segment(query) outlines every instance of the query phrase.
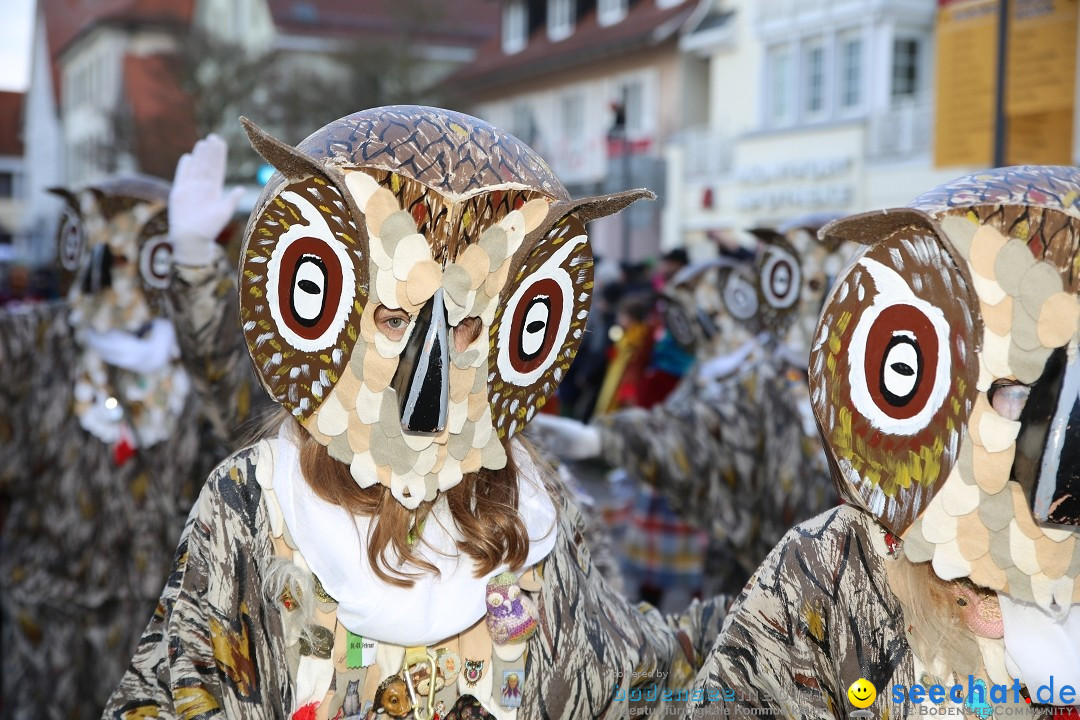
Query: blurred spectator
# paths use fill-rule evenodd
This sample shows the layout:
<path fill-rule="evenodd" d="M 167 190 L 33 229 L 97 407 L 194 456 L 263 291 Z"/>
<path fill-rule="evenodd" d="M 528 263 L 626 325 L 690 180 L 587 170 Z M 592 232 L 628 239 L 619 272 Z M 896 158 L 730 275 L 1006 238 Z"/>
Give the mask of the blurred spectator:
<path fill-rule="evenodd" d="M 623 296 L 618 306 L 615 325 L 611 329 L 613 344 L 607 369 L 595 408 L 595 414 L 605 414 L 623 407 L 639 406 L 645 371 L 650 361 L 654 342 L 652 319 L 654 298 L 651 290 L 639 291 Z"/>

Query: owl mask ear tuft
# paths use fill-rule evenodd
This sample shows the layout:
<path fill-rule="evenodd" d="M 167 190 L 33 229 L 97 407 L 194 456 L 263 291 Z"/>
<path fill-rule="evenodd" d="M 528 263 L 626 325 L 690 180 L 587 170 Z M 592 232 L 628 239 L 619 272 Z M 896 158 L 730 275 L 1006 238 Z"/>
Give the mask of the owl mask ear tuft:
<path fill-rule="evenodd" d="M 862 245 L 871 245 L 903 227 L 914 226 L 928 230 L 940 236 L 942 234 L 936 221 L 922 211 L 910 208 L 897 208 L 893 209 L 862 213 L 830 222 L 819 229 L 818 236 L 821 241 L 839 243 L 845 241 L 853 242 Z"/>
<path fill-rule="evenodd" d="M 635 189 L 611 194 L 586 198 L 556 205 L 553 209 L 557 218 L 566 214 L 573 213 L 584 223 L 619 212 L 635 202 L 642 199 L 655 200 L 656 194 L 646 189 Z"/>
<path fill-rule="evenodd" d="M 290 180 L 298 180 L 313 175 L 326 175 L 326 169 L 319 166 L 295 148 L 273 137 L 264 131 L 248 118 L 241 116 L 240 121 L 253 148 L 268 163 Z"/>

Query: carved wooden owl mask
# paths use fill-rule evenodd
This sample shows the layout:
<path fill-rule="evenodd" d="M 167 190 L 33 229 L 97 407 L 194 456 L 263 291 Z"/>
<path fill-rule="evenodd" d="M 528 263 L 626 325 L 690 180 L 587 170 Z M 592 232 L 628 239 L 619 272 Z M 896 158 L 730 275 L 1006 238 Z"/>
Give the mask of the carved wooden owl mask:
<path fill-rule="evenodd" d="M 65 200 L 56 238 L 57 256 L 63 292 L 67 292 L 82 320 L 98 330 L 121 329 L 136 330 L 152 316 L 164 311 L 164 292 L 171 279 L 172 248 L 168 233 L 167 205 L 169 184 L 148 176 L 122 176 L 95 184 L 77 193 L 60 188 L 50 190 Z"/>
<path fill-rule="evenodd" d="M 1080 601 L 1080 354 L 1077 349 L 1080 320 L 1080 173 L 1074 168 L 1016 166 L 965 177 L 917 198 L 909 208 L 856 216 L 823 228 L 824 236 L 861 242 L 867 248 L 839 279 L 826 303 L 811 357 L 811 399 L 844 496 L 869 510 L 882 524 L 905 539 L 904 552 L 913 561 L 932 561 L 935 572 L 944 579 L 962 577 L 1049 609 Z"/>
<path fill-rule="evenodd" d="M 240 295 L 242 325 L 254 364 L 266 389 L 338 460 L 347 464 L 360 487 L 382 483 L 409 509 L 458 483 L 464 473 L 506 465 L 503 441 L 518 433 L 554 392 L 578 349 L 586 323 L 592 286 L 592 255 L 583 223 L 614 212 L 649 193 L 641 190 L 573 202 L 542 159 L 519 140 L 473 117 L 436 108 L 397 106 L 358 112 L 326 126 L 292 149 L 244 121 L 254 147 L 281 172 L 269 182 L 249 222 L 241 262 Z"/>

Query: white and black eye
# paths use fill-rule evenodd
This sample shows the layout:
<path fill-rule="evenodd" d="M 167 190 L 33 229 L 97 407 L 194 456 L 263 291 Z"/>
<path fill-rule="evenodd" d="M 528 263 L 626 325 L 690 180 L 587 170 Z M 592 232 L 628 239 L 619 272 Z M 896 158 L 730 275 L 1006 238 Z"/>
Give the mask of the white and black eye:
<path fill-rule="evenodd" d="M 732 274 L 724 285 L 723 296 L 724 304 L 730 314 L 737 319 L 746 320 L 754 316 L 758 310 L 758 300 L 756 291 L 752 283 L 738 275 Z"/>
<path fill-rule="evenodd" d="M 305 327 L 314 327 L 325 314 L 327 296 L 328 274 L 325 262 L 318 255 L 307 255 L 300 258 L 295 267 L 290 298 L 291 312 L 297 323 Z"/>
<path fill-rule="evenodd" d="M 762 266 L 761 277 L 762 292 L 767 303 L 772 306 L 781 309 L 791 307 L 799 297 L 801 281 L 801 273 L 799 263 L 791 254 L 779 248 L 774 247 L 767 250 L 768 255 Z"/>
<path fill-rule="evenodd" d="M 949 350 L 950 331 L 941 310 L 914 295 L 895 271 L 870 260 L 864 260 L 880 289 L 872 305 L 858 318 L 848 351 L 852 401 L 858 411 L 869 419 L 878 429 L 897 435 L 912 435 L 924 429 L 941 406 L 950 389 L 952 360 Z"/>
<path fill-rule="evenodd" d="M 922 380 L 922 356 L 917 340 L 910 335 L 902 334 L 892 337 L 886 348 L 880 366 L 879 388 L 882 396 L 893 407 L 902 407 L 908 404 L 915 396 Z"/>
<path fill-rule="evenodd" d="M 145 283 L 151 287 L 161 289 L 168 287 L 170 280 L 173 261 L 173 247 L 167 236 L 156 236 L 144 242 L 140 251 L 140 273 Z"/>
<path fill-rule="evenodd" d="M 529 301 L 525 310 L 519 340 L 518 356 L 523 360 L 527 361 L 537 358 L 545 347 L 549 338 L 548 327 L 552 314 L 552 300 L 550 296 L 536 295 Z"/>
<path fill-rule="evenodd" d="M 356 292 L 354 267 L 343 244 L 335 237 L 317 208 L 297 193 L 285 192 L 282 197 L 297 206 L 307 224 L 295 223 L 279 238 L 268 263 L 266 290 L 269 309 L 282 338 L 290 345 L 303 352 L 318 352 L 334 344 L 347 320 Z"/>
<path fill-rule="evenodd" d="M 60 263 L 63 269 L 69 272 L 76 272 L 79 268 L 84 249 L 84 240 L 79 217 L 73 210 L 68 209 L 63 214 L 58 235 L 58 254 Z"/>

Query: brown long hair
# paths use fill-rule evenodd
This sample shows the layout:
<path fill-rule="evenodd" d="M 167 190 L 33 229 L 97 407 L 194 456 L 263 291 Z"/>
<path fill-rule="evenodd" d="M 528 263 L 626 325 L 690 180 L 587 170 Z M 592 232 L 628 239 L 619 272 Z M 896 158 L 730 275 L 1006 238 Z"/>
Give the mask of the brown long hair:
<path fill-rule="evenodd" d="M 410 542 L 410 530 L 421 525 L 430 513 L 433 502 L 422 502 L 415 510 L 408 510 L 395 499 L 388 487 L 378 484 L 365 488 L 359 487 L 345 464 L 331 457 L 326 448 L 300 426 L 286 410 L 270 415 L 262 425 L 262 436 L 274 434 L 281 425 L 291 423 L 290 430 L 298 446 L 300 466 L 305 480 L 320 498 L 343 508 L 352 514 L 372 517 L 367 545 L 368 558 L 376 575 L 386 583 L 409 588 L 423 571 L 439 573 L 437 568 L 418 555 L 418 542 Z M 528 532 L 518 512 L 519 489 L 517 464 L 509 442 L 503 441 L 508 463 L 503 469 L 466 473 L 460 483 L 444 492 L 452 519 L 466 540 L 458 548 L 476 562 L 476 577 L 485 576 L 504 564 L 518 570 L 526 561 L 529 549 Z M 540 472 L 549 494 L 553 485 L 543 464 L 526 443 L 522 443 Z"/>

